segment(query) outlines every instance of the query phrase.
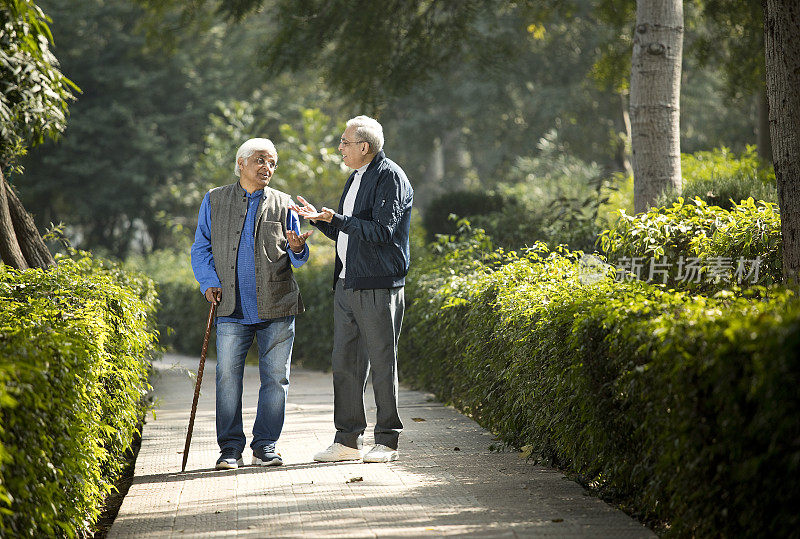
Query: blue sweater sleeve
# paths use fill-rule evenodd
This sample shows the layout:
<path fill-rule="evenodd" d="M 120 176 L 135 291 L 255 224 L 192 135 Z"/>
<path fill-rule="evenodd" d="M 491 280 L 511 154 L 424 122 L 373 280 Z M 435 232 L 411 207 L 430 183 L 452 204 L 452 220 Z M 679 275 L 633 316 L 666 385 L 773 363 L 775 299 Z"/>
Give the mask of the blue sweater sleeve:
<path fill-rule="evenodd" d="M 294 267 L 299 268 L 309 260 L 310 251 L 307 243 L 305 244 L 303 252 L 299 254 L 294 253 L 287 245 L 287 252 L 291 262 Z M 299 235 L 300 233 L 300 228 L 299 219 L 295 211 L 289 209 L 287 219 L 287 228 L 292 230 Z"/>
<path fill-rule="evenodd" d="M 207 192 L 202 201 L 198 217 L 198 224 L 195 235 L 195 239 L 191 249 L 191 261 L 194 274 L 196 279 L 200 285 L 201 292 L 204 294 L 208 288 L 215 287 L 222 287 L 217 273 L 211 247 L 211 223 L 209 194 Z"/>

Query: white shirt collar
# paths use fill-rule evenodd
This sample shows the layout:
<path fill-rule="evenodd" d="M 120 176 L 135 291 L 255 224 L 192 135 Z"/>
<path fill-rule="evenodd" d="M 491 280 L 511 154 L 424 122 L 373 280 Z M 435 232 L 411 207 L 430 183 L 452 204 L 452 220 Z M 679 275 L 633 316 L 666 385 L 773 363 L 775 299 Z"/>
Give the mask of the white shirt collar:
<path fill-rule="evenodd" d="M 362 166 L 357 169 L 356 170 L 356 176 L 360 177 L 364 173 L 366 169 L 369 165 L 369 163 L 366 164 Z"/>

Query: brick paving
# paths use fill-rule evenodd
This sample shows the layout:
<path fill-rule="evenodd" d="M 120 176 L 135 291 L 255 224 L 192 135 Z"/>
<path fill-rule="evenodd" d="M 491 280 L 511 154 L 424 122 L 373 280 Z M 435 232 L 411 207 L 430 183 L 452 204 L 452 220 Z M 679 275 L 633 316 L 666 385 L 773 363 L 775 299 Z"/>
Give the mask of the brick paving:
<path fill-rule="evenodd" d="M 528 463 L 515 452 L 491 452 L 492 435 L 453 409 L 440 404 L 430 394 L 402 389 L 400 396 L 400 412 L 405 428 L 400 440 L 400 460 L 389 464 L 339 463 L 314 463 L 312 454 L 327 447 L 334 439 L 331 374 L 293 369 L 284 432 L 278 446 L 286 465 L 279 467 L 246 467 L 235 470 L 213 470 L 218 453 L 214 430 L 214 361 L 207 361 L 186 473 L 179 473 L 194 385 L 186 370 L 196 372 L 198 359 L 169 355 L 155 364 L 154 389 L 156 411 L 147 418 L 133 482 L 109 534 L 108 538 L 147 537 L 426 537 L 430 536 L 501 537 L 654 537 L 652 532 L 622 512 L 597 499 L 556 470 Z M 258 368 L 247 366 L 245 374 L 244 422 L 249 444 L 257 396 Z M 374 404 L 368 399 L 368 419 L 374 420 Z M 250 462 L 251 452 L 245 449 L 245 465 Z M 369 432 L 365 444 L 372 444 Z"/>

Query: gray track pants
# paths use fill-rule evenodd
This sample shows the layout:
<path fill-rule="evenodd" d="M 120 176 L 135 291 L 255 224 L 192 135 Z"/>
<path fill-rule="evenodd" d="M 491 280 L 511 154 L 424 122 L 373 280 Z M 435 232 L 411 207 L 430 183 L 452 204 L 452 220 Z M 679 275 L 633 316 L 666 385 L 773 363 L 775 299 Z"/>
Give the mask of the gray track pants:
<path fill-rule="evenodd" d="M 334 394 L 334 421 L 336 429 L 335 442 L 354 448 L 361 448 L 365 429 L 367 425 L 364 400 L 367 378 L 371 367 L 373 388 L 377 409 L 377 415 L 374 433 L 375 443 L 397 449 L 399 435 L 403 427 L 397 411 L 398 399 L 397 347 L 404 310 L 404 288 L 352 290 L 343 288 L 343 280 L 339 279 L 336 284 L 334 300 L 334 341 L 332 359 Z"/>

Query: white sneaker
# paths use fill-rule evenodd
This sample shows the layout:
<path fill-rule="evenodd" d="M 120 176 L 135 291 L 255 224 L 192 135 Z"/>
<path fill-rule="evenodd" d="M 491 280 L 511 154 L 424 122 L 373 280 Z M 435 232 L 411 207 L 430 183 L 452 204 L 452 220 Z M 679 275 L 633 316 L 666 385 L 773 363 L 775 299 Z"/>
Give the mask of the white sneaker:
<path fill-rule="evenodd" d="M 349 447 L 339 443 L 334 443 L 325 450 L 314 455 L 314 460 L 320 462 L 333 462 L 355 460 L 360 460 L 362 457 L 362 451 L 358 449 Z"/>
<path fill-rule="evenodd" d="M 376 444 L 363 458 L 363 462 L 368 463 L 378 463 L 396 461 L 399 457 L 398 451 L 381 444 Z"/>

